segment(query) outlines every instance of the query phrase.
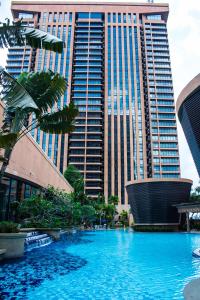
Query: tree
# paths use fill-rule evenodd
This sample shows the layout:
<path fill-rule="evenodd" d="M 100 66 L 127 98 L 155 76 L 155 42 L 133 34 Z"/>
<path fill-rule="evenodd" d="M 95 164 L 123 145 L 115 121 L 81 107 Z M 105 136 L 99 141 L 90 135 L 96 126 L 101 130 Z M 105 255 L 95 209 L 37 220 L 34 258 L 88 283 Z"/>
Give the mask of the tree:
<path fill-rule="evenodd" d="M 105 218 L 107 221 L 108 222 L 113 222 L 115 216 L 117 212 L 116 211 L 115 205 L 111 204 L 108 204 L 104 206 Z"/>
<path fill-rule="evenodd" d="M 122 212 L 120 214 L 119 219 L 122 224 L 126 226 L 128 225 L 128 212 L 124 210 L 122 210 Z"/>
<path fill-rule="evenodd" d="M 42 48 L 48 50 L 54 51 L 60 53 L 62 53 L 64 45 L 64 42 L 60 39 L 52 35 L 41 30 L 30 27 L 27 26 L 22 24 L 22 19 L 17 21 L 18 22 L 12 22 L 8 19 L 4 19 L 7 21 L 3 23 L 0 22 L 0 48 L 18 46 L 30 46 L 33 48 Z"/>
<path fill-rule="evenodd" d="M 198 186 L 191 192 L 190 197 L 190 201 L 195 202 L 196 201 L 200 201 L 200 186 Z"/>
<path fill-rule="evenodd" d="M 61 109 L 54 111 L 54 108 L 57 102 L 64 93 L 66 89 L 66 80 L 58 74 L 54 74 L 52 71 L 44 72 L 40 72 L 22 73 L 17 80 L 10 75 L 4 70 L 0 68 L 0 83 L 2 86 L 6 86 L 6 90 L 3 91 L 4 95 L 2 99 L 4 106 L 4 115 L 3 124 L 0 131 L 0 148 L 4 149 L 4 154 L 1 158 L 2 164 L 0 171 L 0 180 L 1 180 L 9 163 L 10 156 L 15 145 L 19 140 L 34 128 L 40 127 L 41 130 L 48 133 L 62 134 L 71 132 L 74 128 L 74 119 L 78 113 L 77 109 L 72 102 Z M 30 118 L 33 113 L 34 117 L 31 122 L 27 122 Z"/>
<path fill-rule="evenodd" d="M 90 205 L 83 205 L 81 208 L 81 215 L 82 223 L 88 225 L 93 225 L 91 224 L 95 221 L 96 217 L 96 212 L 94 208 Z"/>
<path fill-rule="evenodd" d="M 44 189 L 40 195 L 36 195 L 19 203 L 18 210 L 18 217 L 23 224 L 29 227 L 45 227 L 49 228 L 56 227 L 62 227 L 62 228 L 73 224 L 73 204 L 71 201 L 69 194 L 63 191 L 50 186 Z"/>
<path fill-rule="evenodd" d="M 89 199 L 86 195 L 84 191 L 84 181 L 83 177 L 80 172 L 76 167 L 72 165 L 68 165 L 68 166 L 64 173 L 64 176 L 74 189 L 74 194 L 73 192 L 74 200 L 75 202 L 79 202 L 83 205 L 85 204 L 89 204 Z"/>
<path fill-rule="evenodd" d="M 4 115 L 3 124 L 0 130 L 0 148 L 4 150 L 3 154 L 0 158 L 2 162 L 0 170 L 0 183 L 1 183 L 10 159 L 11 154 L 16 143 L 29 132 L 34 129 L 39 127 L 43 131 L 48 133 L 63 134 L 72 132 L 74 128 L 74 120 L 78 113 L 78 110 L 72 102 L 68 106 L 55 110 L 57 101 L 62 97 L 66 89 L 66 80 L 58 74 L 54 74 L 52 71 L 44 72 L 40 72 L 22 73 L 17 80 L 14 78 L 1 68 L 0 71 L 0 85 L 5 86 L 2 99 L 4 106 Z M 3 207 L 6 206 L 4 202 Z"/>
<path fill-rule="evenodd" d="M 64 173 L 64 176 L 66 179 L 71 185 L 71 186 L 75 188 L 76 184 L 78 181 L 82 181 L 83 179 L 83 177 L 80 172 L 75 166 L 70 164 L 67 168 Z M 84 189 L 84 186 L 83 187 Z"/>
<path fill-rule="evenodd" d="M 110 197 L 109 195 L 108 202 L 109 204 L 118 205 L 119 201 L 119 199 L 117 195 L 111 195 Z"/>
<path fill-rule="evenodd" d="M 69 106 L 55 112 L 53 110 L 58 99 L 63 95 L 66 88 L 66 82 L 63 77 L 50 71 L 46 73 L 45 72 L 28 74 L 24 73 L 16 80 L 0 66 L 0 84 L 3 88 L 4 118 L 0 133 L 0 148 L 4 149 L 3 156 L 1 156 L 2 165 L 0 171 L 0 185 L 9 161 L 13 148 L 20 138 L 27 134 L 31 129 L 39 127 L 45 132 L 56 133 L 67 133 L 73 131 L 73 120 L 77 114 L 77 110 L 72 103 Z M 60 39 L 38 29 L 22 25 L 22 20 L 11 23 L 9 19 L 4 23 L 0 23 L 0 48 L 16 46 L 22 47 L 29 46 L 36 48 L 41 48 L 57 52 L 62 53 L 64 46 L 64 42 Z M 35 113 L 35 120 L 29 123 L 30 115 Z"/>

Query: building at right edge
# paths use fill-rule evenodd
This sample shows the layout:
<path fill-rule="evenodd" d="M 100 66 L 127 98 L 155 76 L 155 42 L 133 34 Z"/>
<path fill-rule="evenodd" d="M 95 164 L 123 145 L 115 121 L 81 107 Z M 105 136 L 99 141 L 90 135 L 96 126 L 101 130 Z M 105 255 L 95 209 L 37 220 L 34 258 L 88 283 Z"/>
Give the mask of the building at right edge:
<path fill-rule="evenodd" d="M 177 109 L 178 116 L 188 143 L 191 152 L 199 175 L 200 177 L 200 74 L 199 74 L 189 82 L 185 87 L 180 94 L 178 98 L 176 107 Z"/>

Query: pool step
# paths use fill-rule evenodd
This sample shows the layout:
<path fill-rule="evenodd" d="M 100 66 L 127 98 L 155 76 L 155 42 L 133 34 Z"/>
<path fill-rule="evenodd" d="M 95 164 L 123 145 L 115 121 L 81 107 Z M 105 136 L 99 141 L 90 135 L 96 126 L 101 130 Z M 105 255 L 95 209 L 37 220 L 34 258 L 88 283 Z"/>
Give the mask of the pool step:
<path fill-rule="evenodd" d="M 48 245 L 52 243 L 53 241 L 52 236 L 51 238 L 48 234 L 39 232 L 38 231 L 34 231 L 32 232 L 28 232 L 25 241 L 25 251 L 27 252 L 33 250 L 33 249 L 43 247 Z"/>

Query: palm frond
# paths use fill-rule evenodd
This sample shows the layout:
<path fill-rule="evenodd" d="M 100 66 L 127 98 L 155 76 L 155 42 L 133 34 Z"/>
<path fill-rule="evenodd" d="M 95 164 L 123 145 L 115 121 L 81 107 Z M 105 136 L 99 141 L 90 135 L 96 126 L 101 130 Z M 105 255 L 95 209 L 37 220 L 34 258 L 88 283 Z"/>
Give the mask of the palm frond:
<path fill-rule="evenodd" d="M 11 26 L 9 19 L 7 22 L 1 23 L 0 28 L 0 48 L 18 46 L 30 46 L 34 48 L 40 48 L 53 51 L 55 52 L 62 53 L 63 49 L 65 45 L 63 41 L 60 39 L 52 35 L 41 30 L 26 26 L 22 26 L 22 20 L 20 20 L 16 22 L 12 22 Z"/>
<path fill-rule="evenodd" d="M 6 104 L 7 108 L 11 111 L 16 109 L 20 109 L 27 110 L 31 112 L 32 111 L 38 110 L 38 108 L 36 104 L 26 89 L 13 77 L 8 73 L 0 66 L 0 84 L 3 88 L 2 93 L 1 91 L 2 96 L 1 98 L 4 103 Z"/>
<path fill-rule="evenodd" d="M 43 117 L 40 121 L 40 129 L 48 133 L 63 134 L 72 132 L 74 129 L 74 120 L 75 118 L 78 114 L 78 110 L 72 102 L 69 104 L 70 105 L 65 107 L 61 110 L 51 114 L 49 114 Z"/>
<path fill-rule="evenodd" d="M 23 73 L 19 76 L 18 81 L 29 93 L 34 100 L 37 105 L 41 113 L 48 112 L 54 105 L 64 94 L 67 87 L 67 83 L 64 77 L 63 78 L 60 74 L 56 74 L 49 70 L 50 71 L 44 72 L 45 71 L 39 72 Z"/>
<path fill-rule="evenodd" d="M 16 143 L 18 135 L 17 133 L 12 133 L 4 134 L 0 133 L 0 148 L 3 148 L 4 149 L 8 147 L 11 147 Z"/>

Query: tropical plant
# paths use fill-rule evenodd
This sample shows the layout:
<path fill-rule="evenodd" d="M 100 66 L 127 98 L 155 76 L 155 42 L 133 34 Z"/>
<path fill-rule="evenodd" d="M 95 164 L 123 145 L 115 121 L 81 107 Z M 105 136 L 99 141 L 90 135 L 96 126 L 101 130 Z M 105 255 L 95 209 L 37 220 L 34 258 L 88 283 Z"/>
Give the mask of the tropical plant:
<path fill-rule="evenodd" d="M 74 201 L 76 202 L 80 202 L 82 205 L 86 205 L 89 204 L 89 199 L 86 195 L 84 191 L 84 181 L 83 177 L 80 172 L 76 167 L 72 165 L 68 165 L 68 166 L 64 173 L 64 176 L 74 189 L 74 193 L 71 195 L 74 197 Z"/>
<path fill-rule="evenodd" d="M 12 22 L 8 19 L 4 19 L 7 21 L 5 22 L 0 22 L 0 48 L 18 46 L 30 46 L 33 48 L 42 48 L 48 50 L 54 51 L 60 53 L 62 53 L 64 45 L 64 42 L 58 38 L 50 34 L 38 29 L 31 27 L 26 26 L 22 23 L 22 19 L 17 21 L 12 21 Z"/>
<path fill-rule="evenodd" d="M 92 224 L 96 219 L 96 213 L 95 208 L 90 205 L 83 205 L 81 208 L 81 218 L 82 224 L 87 225 L 92 225 Z"/>
<path fill-rule="evenodd" d="M 69 105 L 55 111 L 56 103 L 63 95 L 66 89 L 66 80 L 60 74 L 55 74 L 51 71 L 45 72 L 40 72 L 22 73 L 17 80 L 10 75 L 4 70 L 0 68 L 0 84 L 7 87 L 3 91 L 3 95 L 2 100 L 4 104 L 4 115 L 3 124 L 0 131 L 0 148 L 4 149 L 4 154 L 1 158 L 2 164 L 0 171 L 0 180 L 1 180 L 5 172 L 7 166 L 9 162 L 10 156 L 15 145 L 20 139 L 33 129 L 40 127 L 40 129 L 48 133 L 63 134 L 73 131 L 74 125 L 74 119 L 78 113 L 78 110 L 72 102 Z"/>
<path fill-rule="evenodd" d="M 190 200 L 191 202 L 200 201 L 200 186 L 198 186 L 194 189 L 193 189 L 190 195 Z"/>
<path fill-rule="evenodd" d="M 119 199 L 117 195 L 111 195 L 110 197 L 109 195 L 108 202 L 109 204 L 118 205 L 119 201 Z"/>
<path fill-rule="evenodd" d="M 73 203 L 71 202 L 70 195 L 63 191 L 52 187 L 48 187 L 39 195 L 32 196 L 32 197 L 21 202 L 18 208 L 18 218 L 22 221 L 23 226 L 30 227 L 34 226 L 35 227 L 45 227 L 49 228 L 56 227 L 65 227 L 72 224 Z"/>
<path fill-rule="evenodd" d="M 55 110 L 57 102 L 63 95 L 66 89 L 67 84 L 65 78 L 50 71 L 46 72 L 40 72 L 22 73 L 17 80 L 10 75 L 4 70 L 0 68 L 0 84 L 6 88 L 3 91 L 2 101 L 4 108 L 4 113 L 3 124 L 0 130 L 0 141 L 1 155 L 0 159 L 2 163 L 0 170 L 0 183 L 1 183 L 10 159 L 11 154 L 16 143 L 28 133 L 32 130 L 38 128 L 48 133 L 63 134 L 73 131 L 75 118 L 78 113 L 77 109 L 72 102 L 68 106 Z M 6 218 L 2 213 L 2 219 Z M 5 202 L 5 198 L 0 200 Z M 4 202 L 3 207 L 7 206 Z"/>
<path fill-rule="evenodd" d="M 7 221 L 4 221 L 0 222 L 0 233 L 15 233 L 19 232 L 19 224 L 12 222 Z"/>
<path fill-rule="evenodd" d="M 128 226 L 128 212 L 124 210 L 123 209 L 119 216 L 119 219 L 123 226 Z"/>

